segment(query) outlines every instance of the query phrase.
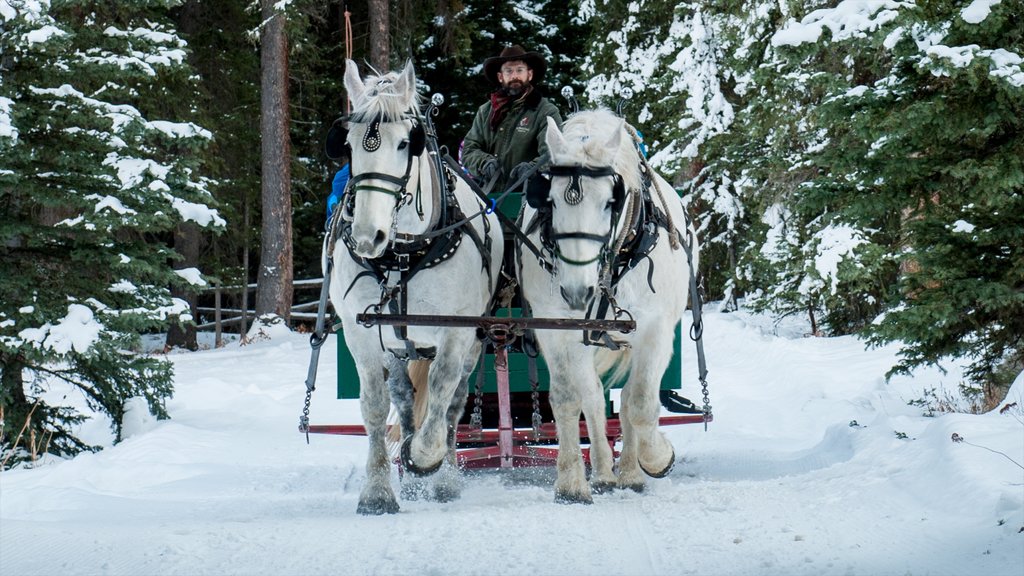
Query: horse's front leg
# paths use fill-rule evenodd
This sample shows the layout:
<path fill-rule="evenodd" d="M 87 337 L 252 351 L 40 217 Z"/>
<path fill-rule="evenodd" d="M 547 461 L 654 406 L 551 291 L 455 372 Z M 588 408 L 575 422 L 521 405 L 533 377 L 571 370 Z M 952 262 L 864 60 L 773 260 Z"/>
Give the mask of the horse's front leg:
<path fill-rule="evenodd" d="M 403 442 L 401 452 L 402 463 L 408 471 L 416 475 L 423 476 L 432 474 L 440 468 L 448 451 L 449 441 L 449 407 L 453 398 L 463 379 L 463 370 L 467 355 L 473 348 L 476 333 L 471 329 L 452 329 L 447 332 L 430 367 L 428 379 L 429 394 L 426 415 L 421 425 L 412 437 Z"/>
<path fill-rule="evenodd" d="M 636 470 L 636 466 L 650 477 L 659 478 L 666 476 L 674 465 L 675 455 L 673 446 L 658 428 L 660 408 L 658 392 L 663 374 L 671 359 L 671 328 L 658 332 L 652 330 L 652 337 L 645 338 L 646 342 L 635 347 L 632 353 L 631 373 L 623 393 L 623 407 L 620 416 L 623 421 L 623 451 L 620 457 L 620 485 L 639 491 L 643 490 L 644 479 Z"/>
<path fill-rule="evenodd" d="M 434 486 L 434 497 L 437 502 L 448 502 L 458 499 L 461 494 L 461 479 L 459 473 L 457 457 L 457 428 L 466 404 L 468 393 L 468 379 L 475 364 L 473 360 L 478 356 L 479 352 L 468 355 L 461 379 L 448 407 L 447 415 L 448 429 L 446 437 L 447 443 L 447 453 Z"/>
<path fill-rule="evenodd" d="M 579 419 L 583 403 L 583 391 L 578 384 L 577 372 L 581 366 L 578 355 L 581 351 L 559 335 L 538 332 L 541 349 L 549 368 L 550 380 L 549 400 L 555 420 L 558 440 L 557 473 L 555 484 L 555 501 L 559 503 L 592 503 L 591 489 L 587 481 L 580 444 Z"/>
<path fill-rule="evenodd" d="M 369 449 L 366 467 L 367 480 L 361 492 L 357 509 L 358 514 L 373 515 L 398 512 L 399 506 L 390 483 L 390 463 L 386 446 L 386 421 L 390 406 L 389 396 L 387 392 L 382 361 L 378 353 L 374 362 L 359 362 L 360 390 L 360 406 L 365 427 L 369 441 Z"/>

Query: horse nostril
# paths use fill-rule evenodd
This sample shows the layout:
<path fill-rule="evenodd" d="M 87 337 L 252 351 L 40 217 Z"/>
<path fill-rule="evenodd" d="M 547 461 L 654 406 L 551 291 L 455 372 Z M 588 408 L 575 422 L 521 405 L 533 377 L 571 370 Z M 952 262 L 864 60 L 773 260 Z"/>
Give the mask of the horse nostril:
<path fill-rule="evenodd" d="M 592 286 L 587 288 L 586 301 L 589 302 L 594 298 L 595 292 L 595 290 Z"/>
<path fill-rule="evenodd" d="M 385 242 L 387 238 L 387 234 L 382 230 L 378 230 L 374 237 L 374 246 L 379 245 Z"/>

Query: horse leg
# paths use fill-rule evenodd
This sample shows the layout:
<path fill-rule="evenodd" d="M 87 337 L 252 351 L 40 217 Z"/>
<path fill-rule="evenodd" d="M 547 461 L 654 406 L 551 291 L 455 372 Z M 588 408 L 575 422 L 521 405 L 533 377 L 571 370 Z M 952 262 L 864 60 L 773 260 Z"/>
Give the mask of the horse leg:
<path fill-rule="evenodd" d="M 473 347 L 474 331 L 465 329 L 450 330 L 439 349 L 437 355 L 431 364 L 428 378 L 429 398 L 426 414 L 422 424 L 411 437 L 403 442 L 401 450 L 402 463 L 409 472 L 421 476 L 431 475 L 439 469 L 448 451 L 449 405 L 453 396 L 460 385 L 466 355 Z M 438 401 L 449 398 L 448 402 Z"/>
<path fill-rule="evenodd" d="M 458 499 L 461 494 L 461 483 L 456 452 L 458 423 L 462 416 L 468 395 L 468 379 L 474 364 L 468 361 L 468 368 L 464 369 L 464 374 L 448 408 L 447 453 L 434 486 L 434 499 L 439 502 L 449 502 Z M 476 358 L 474 354 L 469 358 Z"/>
<path fill-rule="evenodd" d="M 580 443 L 579 419 L 582 407 L 582 391 L 579 387 L 576 372 L 580 366 L 578 359 L 578 348 L 559 335 L 537 332 L 542 352 L 549 367 L 550 381 L 549 401 L 555 419 L 558 442 L 557 473 L 555 484 L 555 503 L 592 503 L 591 489 L 587 482 Z"/>
<path fill-rule="evenodd" d="M 591 485 L 593 491 L 600 494 L 612 491 L 616 485 L 616 479 L 613 469 L 613 456 L 611 447 L 607 441 L 607 409 L 603 385 L 600 378 L 592 367 L 594 362 L 586 362 L 578 374 L 577 389 L 582 391 L 582 409 L 585 416 L 590 441 Z"/>
<path fill-rule="evenodd" d="M 410 376 L 410 368 L 415 365 L 406 360 L 400 359 L 391 354 L 385 354 L 385 366 L 388 372 L 387 383 L 391 401 L 395 405 L 398 416 L 398 426 L 401 436 L 396 439 L 396 434 L 394 430 L 388 433 L 389 447 L 399 444 L 414 433 L 416 426 L 414 409 L 416 397 L 416 388 Z M 406 475 L 401 477 L 400 490 L 401 499 L 410 501 L 419 499 L 425 490 L 424 483 L 412 475 Z"/>
<path fill-rule="evenodd" d="M 637 437 L 633 427 L 630 423 L 630 387 L 626 386 L 621 390 L 619 416 L 622 433 L 621 440 L 622 447 L 619 458 L 618 488 L 630 489 L 636 492 L 642 492 L 645 485 L 644 475 L 640 468 L 637 453 Z"/>
<path fill-rule="evenodd" d="M 361 492 L 356 512 L 365 515 L 375 515 L 398 512 L 399 507 L 390 483 L 390 463 L 386 443 L 386 421 L 390 403 L 385 385 L 382 362 L 378 355 L 374 362 L 358 362 L 361 387 L 360 406 L 369 442 L 369 448 L 366 467 L 367 480 Z"/>
<path fill-rule="evenodd" d="M 658 428 L 660 405 L 658 394 L 661 379 L 671 359 L 671 330 L 664 330 L 653 334 L 669 334 L 667 338 L 663 337 L 648 338 L 645 346 L 634 348 L 630 378 L 626 385 L 629 389 L 628 396 L 628 409 L 625 416 L 635 439 L 636 459 L 641 469 L 649 476 L 659 478 L 666 476 L 671 470 L 674 464 L 675 456 L 673 447 Z"/>

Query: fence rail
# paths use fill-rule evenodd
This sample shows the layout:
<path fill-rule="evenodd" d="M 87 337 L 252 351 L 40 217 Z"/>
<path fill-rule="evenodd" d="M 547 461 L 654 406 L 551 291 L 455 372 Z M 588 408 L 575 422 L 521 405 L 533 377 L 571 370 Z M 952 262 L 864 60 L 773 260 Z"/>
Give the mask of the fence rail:
<path fill-rule="evenodd" d="M 239 325 L 238 332 L 243 335 L 247 330 L 247 326 L 256 316 L 255 309 L 247 306 L 252 300 L 247 296 L 256 290 L 257 284 L 251 283 L 244 286 L 240 285 L 216 286 L 202 290 L 201 295 L 213 296 L 213 306 L 197 306 L 196 311 L 201 319 L 208 318 L 210 314 L 214 319 L 198 323 L 197 330 L 205 330 L 214 329 L 216 346 L 221 346 L 223 329 L 228 326 Z M 312 322 L 316 320 L 320 291 L 323 282 L 323 278 L 293 280 L 293 294 L 312 292 L 312 299 L 303 299 L 290 308 L 290 323 L 303 322 Z M 232 297 L 235 303 L 230 306 L 223 306 L 226 297 Z"/>

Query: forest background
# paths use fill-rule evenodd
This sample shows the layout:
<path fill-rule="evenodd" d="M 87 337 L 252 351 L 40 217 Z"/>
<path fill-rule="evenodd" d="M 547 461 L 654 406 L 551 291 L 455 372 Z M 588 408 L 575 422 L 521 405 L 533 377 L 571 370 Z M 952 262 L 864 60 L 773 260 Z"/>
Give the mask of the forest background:
<path fill-rule="evenodd" d="M 362 69 L 395 69 L 412 59 L 425 96 L 438 92 L 446 98 L 434 120 L 441 143 L 455 155 L 476 109 L 493 89 L 481 73 L 483 61 L 513 42 L 544 54 L 550 67 L 542 90 L 568 113 L 558 91 L 569 85 L 585 106 L 621 107 L 622 114 L 643 133 L 652 164 L 676 186 L 699 228 L 704 247 L 703 292 L 726 311 L 742 306 L 782 316 L 804 315 L 814 336 L 857 334 L 869 345 L 900 341 L 903 353 L 892 374 L 958 357 L 970 360 L 961 390 L 979 412 L 996 406 L 1024 364 L 1024 29 L 1022 0 L 827 0 L 615 0 L 488 2 L 481 0 L 382 0 L 352 1 L 0 0 L 0 449 L 7 467 L 41 450 L 64 456 L 92 448 L 71 433 L 83 415 L 39 399 L 54 378 L 73 384 L 120 429 L 126 402 L 140 396 L 160 418 L 171 391 L 171 363 L 138 352 L 139 335 L 170 330 L 169 343 L 194 348 L 200 289 L 258 282 L 254 307 L 264 322 L 289 321 L 293 279 L 319 277 L 325 201 L 336 166 L 323 155 L 324 134 L 346 107 L 342 78 L 347 47 Z"/>

